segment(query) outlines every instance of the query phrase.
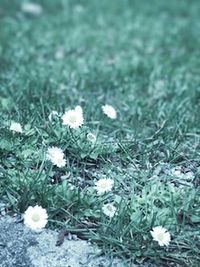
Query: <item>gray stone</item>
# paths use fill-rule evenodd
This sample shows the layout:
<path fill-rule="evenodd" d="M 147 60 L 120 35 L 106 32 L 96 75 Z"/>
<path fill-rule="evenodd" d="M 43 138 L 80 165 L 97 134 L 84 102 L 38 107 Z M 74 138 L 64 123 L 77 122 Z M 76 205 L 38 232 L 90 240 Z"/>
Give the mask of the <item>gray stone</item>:
<path fill-rule="evenodd" d="M 14 220 L 9 218 L 10 217 L 4 217 L 6 218 L 0 220 L 0 257 L 1 267 L 31 267 L 33 266 L 31 262 L 31 261 L 27 255 L 27 248 L 35 244 L 36 243 L 36 239 L 35 239 L 33 234 L 29 233 L 28 235 L 26 230 L 25 232 L 22 224 L 18 224 L 14 223 Z"/>
<path fill-rule="evenodd" d="M 95 246 L 86 241 L 80 240 L 69 240 L 65 239 L 64 243 L 60 246 L 56 246 L 58 232 L 46 229 L 39 233 L 33 232 L 21 223 L 16 223 L 15 219 L 6 216 L 0 219 L 0 266 L 3 267 L 109 267 L 113 266 L 118 267 L 127 267 L 121 260 L 115 258 L 112 264 L 110 259 L 103 256 L 99 256 L 99 249 Z"/>

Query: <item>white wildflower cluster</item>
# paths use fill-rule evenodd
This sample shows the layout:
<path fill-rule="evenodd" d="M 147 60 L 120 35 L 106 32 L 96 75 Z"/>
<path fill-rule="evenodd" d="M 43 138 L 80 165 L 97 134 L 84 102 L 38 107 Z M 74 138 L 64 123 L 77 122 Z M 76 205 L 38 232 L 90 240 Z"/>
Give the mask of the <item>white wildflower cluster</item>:
<path fill-rule="evenodd" d="M 39 231 L 45 227 L 48 221 L 48 215 L 46 210 L 40 206 L 36 205 L 35 207 L 29 206 L 24 214 L 24 224 L 28 227 L 35 231 Z M 54 120 L 61 117 L 62 121 L 62 125 L 67 126 L 72 129 L 77 129 L 84 124 L 84 120 L 83 111 L 80 106 L 76 106 L 74 109 L 68 110 L 62 115 L 54 110 L 50 113 L 48 117 L 49 121 L 53 123 Z M 60 168 L 64 167 L 66 164 L 65 154 L 61 148 L 54 146 L 47 148 L 46 156 L 47 160 L 51 161 L 52 164 Z M 155 226 L 150 232 L 151 235 L 154 241 L 158 242 L 161 247 L 168 246 L 171 240 L 171 236 L 169 232 L 164 227 L 160 226 Z M 114 180 L 109 178 L 101 178 L 93 184 L 95 184 L 94 188 L 99 196 L 102 196 L 106 193 L 111 192 L 114 186 Z M 105 215 L 111 219 L 117 214 L 117 209 L 113 203 L 107 203 L 102 205 L 102 211 Z M 112 120 L 117 118 L 117 113 L 115 109 L 110 105 L 106 105 L 102 106 L 102 110 L 105 115 Z M 175 168 L 170 171 L 173 176 L 180 177 L 186 176 L 189 178 L 193 176 L 192 172 L 187 173 L 186 175 L 182 173 L 181 168 Z M 17 122 L 12 122 L 10 125 L 10 130 L 17 133 L 23 133 L 23 130 L 21 124 Z M 36 7 L 30 5 L 23 8 L 24 12 L 39 12 L 39 7 L 35 6 Z M 86 136 L 88 141 L 93 145 L 96 143 L 96 137 L 91 131 Z"/>
<path fill-rule="evenodd" d="M 68 110 L 61 116 L 63 126 L 67 126 L 72 129 L 76 129 L 80 127 L 84 124 L 84 120 L 83 111 L 81 106 L 76 106 L 74 109 Z M 51 161 L 53 165 L 55 165 L 58 167 L 64 167 L 66 164 L 66 158 L 65 160 L 63 150 L 57 147 L 51 147 L 49 148 L 48 148 L 46 156 L 47 160 Z M 107 105 L 101 106 L 103 111 L 109 118 L 114 119 L 117 117 L 115 109 L 111 106 L 106 104 Z M 10 126 L 10 130 L 14 132 L 20 133 L 24 132 L 23 131 L 21 124 L 16 122 L 12 122 Z M 55 119 L 60 117 L 60 115 L 56 110 L 52 110 L 48 116 L 48 120 L 53 123 Z M 87 139 L 93 146 L 96 142 L 96 137 L 93 133 L 89 132 L 87 135 Z M 23 7 L 23 10 L 27 9 L 36 8 L 37 10 L 37 6 L 31 5 L 33 4 L 28 3 L 28 5 Z M 97 187 L 97 191 L 102 191 L 104 189 L 98 189 Z"/>
<path fill-rule="evenodd" d="M 73 129 L 76 129 L 80 127 L 84 124 L 83 110 L 82 110 L 81 106 L 76 106 L 75 109 L 68 110 L 63 114 L 62 119 L 62 124 L 68 126 Z M 115 109 L 111 105 L 107 105 L 107 104 L 101 107 L 105 115 L 106 114 L 109 118 L 113 119 L 115 119 L 117 118 L 117 114 Z M 88 139 L 93 140 L 90 142 L 95 142 L 95 136 L 90 133 L 88 136 Z"/>

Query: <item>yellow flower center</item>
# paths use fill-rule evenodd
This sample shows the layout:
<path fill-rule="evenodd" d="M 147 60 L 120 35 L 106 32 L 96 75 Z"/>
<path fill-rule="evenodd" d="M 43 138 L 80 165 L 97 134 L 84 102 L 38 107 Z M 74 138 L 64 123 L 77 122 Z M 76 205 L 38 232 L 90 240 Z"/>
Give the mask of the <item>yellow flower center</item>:
<path fill-rule="evenodd" d="M 107 186 L 107 182 L 103 182 L 101 185 L 101 187 L 105 189 Z"/>
<path fill-rule="evenodd" d="M 108 211 L 112 212 L 113 210 L 112 206 L 107 206 Z"/>
<path fill-rule="evenodd" d="M 69 119 L 71 123 L 75 123 L 77 119 L 76 116 L 77 115 L 71 115 Z"/>
<path fill-rule="evenodd" d="M 32 219 L 34 222 L 38 222 L 40 219 L 40 218 L 39 214 L 35 213 L 32 215 Z"/>
<path fill-rule="evenodd" d="M 157 240 L 163 241 L 164 237 L 164 234 L 163 233 L 159 233 L 157 237 L 159 239 Z"/>

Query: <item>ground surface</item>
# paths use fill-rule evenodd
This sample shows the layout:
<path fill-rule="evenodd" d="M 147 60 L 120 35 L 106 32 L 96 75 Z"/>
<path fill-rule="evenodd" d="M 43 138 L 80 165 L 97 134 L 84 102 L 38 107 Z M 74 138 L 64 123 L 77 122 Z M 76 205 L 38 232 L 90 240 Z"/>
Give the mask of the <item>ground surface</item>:
<path fill-rule="evenodd" d="M 16 220 L 10 217 L 0 218 L 0 257 L 1 267 L 56 267 L 54 266 L 63 267 L 112 267 L 126 267 L 127 265 L 120 260 L 114 259 L 110 259 L 104 256 L 100 256 L 101 253 L 97 247 L 84 241 L 78 240 L 68 240 L 66 236 L 63 246 L 56 246 L 58 232 L 49 230 L 45 230 L 40 233 L 35 233 L 20 223 L 16 223 Z M 140 267 L 154 267 L 151 265 L 143 265 Z M 131 267 L 135 267 L 135 265 L 131 265 Z"/>
<path fill-rule="evenodd" d="M 23 10 L 21 5 L 28 1 L 8 0 L 0 0 L 0 198 L 3 203 L 0 207 L 2 213 L 17 214 L 21 216 L 30 205 L 40 205 L 47 210 L 49 217 L 47 228 L 65 228 L 83 239 L 95 242 L 105 253 L 128 260 L 132 264 L 155 263 L 159 266 L 184 266 L 197 267 L 200 260 L 200 115 L 200 33 L 200 1 L 155 0 L 150 1 L 114 0 L 81 0 L 35 1 L 42 6 L 38 15 Z M 54 109 L 60 114 L 78 105 L 83 108 L 84 124 L 77 132 L 63 126 L 60 117 L 55 117 L 50 122 L 49 115 Z M 47 147 L 58 146 L 64 150 L 67 165 L 62 168 L 54 167 L 46 158 Z M 164 226 L 171 234 L 171 241 L 169 246 L 160 247 L 157 242 L 152 240 L 150 232 L 154 226 Z M 95 188 L 95 182 L 103 177 L 113 179 L 114 185 L 113 190 L 99 197 Z M 105 104 L 111 104 L 117 111 L 117 117 L 114 121 L 103 114 L 101 106 Z M 111 220 L 102 211 L 102 206 L 111 202 L 118 210 Z M 23 130 L 22 134 L 10 132 L 11 120 L 21 123 Z M 89 132 L 95 133 L 97 140 L 93 147 L 86 137 Z"/>

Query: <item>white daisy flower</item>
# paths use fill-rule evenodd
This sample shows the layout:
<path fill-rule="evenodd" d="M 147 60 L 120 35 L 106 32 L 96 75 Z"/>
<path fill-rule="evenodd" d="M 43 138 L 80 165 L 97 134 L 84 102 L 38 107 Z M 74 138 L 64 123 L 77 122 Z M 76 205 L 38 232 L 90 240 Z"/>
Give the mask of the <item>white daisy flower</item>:
<path fill-rule="evenodd" d="M 117 118 L 117 114 L 115 109 L 111 105 L 107 105 L 107 104 L 103 106 L 102 105 L 102 109 L 105 115 L 106 114 L 109 118 L 113 119 L 116 119 Z"/>
<path fill-rule="evenodd" d="M 38 16 L 39 15 L 43 12 L 43 11 L 42 7 L 38 4 L 30 2 L 26 2 L 22 4 L 21 9 L 24 13 L 27 13 Z"/>
<path fill-rule="evenodd" d="M 101 179 L 96 182 L 95 183 L 95 189 L 96 189 L 98 194 L 100 195 L 106 193 L 104 192 L 108 192 L 111 191 L 114 184 L 114 181 L 112 179 L 108 178 L 105 178 Z"/>
<path fill-rule="evenodd" d="M 25 225 L 33 230 L 38 231 L 45 227 L 48 221 L 48 216 L 46 210 L 41 207 L 37 205 L 35 207 L 29 206 L 25 212 L 24 215 L 24 223 Z"/>
<path fill-rule="evenodd" d="M 181 168 L 180 167 L 176 167 L 171 169 L 171 173 L 173 176 L 177 176 L 178 177 L 182 176 Z"/>
<path fill-rule="evenodd" d="M 97 143 L 96 142 L 96 136 L 94 134 L 90 133 L 88 133 L 87 136 L 87 140 L 93 144 Z"/>
<path fill-rule="evenodd" d="M 22 133 L 23 132 L 22 127 L 20 123 L 12 122 L 10 126 L 10 130 L 15 132 Z"/>
<path fill-rule="evenodd" d="M 116 208 L 113 204 L 109 203 L 104 205 L 103 204 L 102 210 L 105 215 L 111 218 L 115 215 L 116 211 Z"/>
<path fill-rule="evenodd" d="M 193 179 L 194 177 L 194 173 L 191 171 L 185 172 L 187 173 L 182 172 L 182 171 L 181 167 L 176 167 L 172 169 L 171 170 L 171 175 L 175 176 L 176 177 L 182 178 L 183 179 L 187 179 L 185 180 L 189 179 Z"/>
<path fill-rule="evenodd" d="M 150 231 L 151 234 L 153 238 L 153 240 L 157 241 L 160 246 L 164 246 L 164 245 L 168 246 L 170 241 L 171 241 L 171 237 L 169 232 L 164 228 L 161 226 L 157 226 L 153 228 L 153 231 Z"/>
<path fill-rule="evenodd" d="M 79 106 L 76 107 L 76 108 L 72 110 L 66 111 L 62 117 L 63 123 L 61 124 L 69 126 L 71 128 L 75 129 L 81 126 L 82 126 L 82 125 L 84 121 L 82 108 Z"/>
<path fill-rule="evenodd" d="M 64 154 L 62 150 L 63 149 L 61 149 L 57 147 L 50 147 L 49 149 L 48 147 L 47 154 L 47 159 L 51 161 L 52 163 L 58 167 L 64 167 L 66 164 L 66 160 L 64 158 Z"/>

